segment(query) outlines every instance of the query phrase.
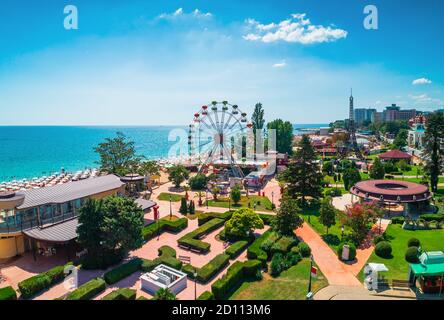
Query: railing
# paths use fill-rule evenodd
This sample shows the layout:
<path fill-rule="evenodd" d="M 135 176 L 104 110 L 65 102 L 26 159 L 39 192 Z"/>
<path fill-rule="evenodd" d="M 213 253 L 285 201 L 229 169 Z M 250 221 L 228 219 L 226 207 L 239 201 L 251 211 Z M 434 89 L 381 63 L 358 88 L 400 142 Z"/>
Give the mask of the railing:
<path fill-rule="evenodd" d="M 4 234 L 15 233 L 24 231 L 32 229 L 38 227 L 48 227 L 55 224 L 71 219 L 77 216 L 77 213 L 72 212 L 59 216 L 53 217 L 43 220 L 39 224 L 37 219 L 35 219 L 30 221 L 22 222 L 18 224 L 12 224 L 4 223 L 0 224 L 0 234 Z"/>

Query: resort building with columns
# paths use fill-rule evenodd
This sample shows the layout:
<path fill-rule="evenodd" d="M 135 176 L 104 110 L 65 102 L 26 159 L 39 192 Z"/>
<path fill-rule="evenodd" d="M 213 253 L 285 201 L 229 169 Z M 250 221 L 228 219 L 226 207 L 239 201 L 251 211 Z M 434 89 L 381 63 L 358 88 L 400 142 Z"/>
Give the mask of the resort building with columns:
<path fill-rule="evenodd" d="M 118 177 L 114 175 L 108 175 L 37 189 L 16 192 L 0 192 L 0 260 L 10 258 L 28 251 L 39 249 L 43 246 L 60 245 L 66 244 L 76 238 L 77 218 L 80 208 L 88 198 L 99 199 L 114 195 L 123 195 L 125 191 L 125 183 Z"/>

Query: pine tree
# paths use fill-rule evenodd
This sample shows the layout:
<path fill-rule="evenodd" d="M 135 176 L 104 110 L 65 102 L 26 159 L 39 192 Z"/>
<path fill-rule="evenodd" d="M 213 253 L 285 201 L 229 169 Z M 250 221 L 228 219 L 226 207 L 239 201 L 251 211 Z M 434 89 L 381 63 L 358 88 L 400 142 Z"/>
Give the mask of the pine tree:
<path fill-rule="evenodd" d="M 439 175 L 442 173 L 443 159 L 442 155 L 440 151 L 441 147 L 441 142 L 444 138 L 444 115 L 440 112 L 434 112 L 428 117 L 425 135 L 425 142 L 424 154 L 427 155 L 425 170 L 430 179 L 431 191 L 435 193 L 438 189 Z"/>
<path fill-rule="evenodd" d="M 336 224 L 336 212 L 334 207 L 331 202 L 333 200 L 329 197 L 325 197 L 327 198 L 324 198 L 321 204 L 320 211 L 319 222 L 325 226 L 327 228 L 326 232 L 328 235 L 329 228 L 334 225 Z"/>
<path fill-rule="evenodd" d="M 302 226 L 304 220 L 299 216 L 300 210 L 295 199 L 290 198 L 287 196 L 282 199 L 281 204 L 273 221 L 272 226 L 274 230 L 283 235 L 294 235 L 294 230 Z"/>
<path fill-rule="evenodd" d="M 187 203 L 185 198 L 181 198 L 181 204 L 179 210 L 180 213 L 184 215 L 186 215 L 188 211 Z"/>
<path fill-rule="evenodd" d="M 195 213 L 195 204 L 193 200 L 192 199 L 189 203 L 188 210 L 188 212 L 190 215 L 194 215 Z"/>
<path fill-rule="evenodd" d="M 371 179 L 383 179 L 385 175 L 385 170 L 383 165 L 379 158 L 376 158 L 371 169 L 369 174 Z"/>
<path fill-rule="evenodd" d="M 301 140 L 298 145 L 299 148 L 292 158 L 287 169 L 282 173 L 282 177 L 285 182 L 287 182 L 287 192 L 289 196 L 295 199 L 301 199 L 302 203 L 305 207 L 306 197 L 311 197 L 317 199 L 321 197 L 322 193 L 321 187 L 322 175 L 319 166 L 316 162 L 316 156 L 315 151 L 307 135 L 303 135 Z"/>

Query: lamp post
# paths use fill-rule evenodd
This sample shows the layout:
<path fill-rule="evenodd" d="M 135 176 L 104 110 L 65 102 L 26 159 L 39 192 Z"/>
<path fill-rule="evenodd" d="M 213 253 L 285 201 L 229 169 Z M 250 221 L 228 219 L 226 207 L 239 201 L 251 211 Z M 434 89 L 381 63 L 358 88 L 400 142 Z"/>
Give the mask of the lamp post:
<path fill-rule="evenodd" d="M 172 198 L 170 194 L 169 197 L 169 202 L 170 216 L 170 221 L 172 218 Z"/>
<path fill-rule="evenodd" d="M 253 204 L 254 211 L 256 211 L 256 201 L 254 201 Z"/>
<path fill-rule="evenodd" d="M 194 293 L 195 297 L 194 297 L 195 299 L 193 300 L 197 300 L 197 270 L 195 267 L 194 272 Z"/>
<path fill-rule="evenodd" d="M 343 241 L 344 233 L 344 231 L 345 229 L 343 224 L 341 227 L 341 241 Z"/>
<path fill-rule="evenodd" d="M 231 195 L 228 200 L 229 200 L 229 211 L 231 211 Z"/>
<path fill-rule="evenodd" d="M 208 210 L 208 190 L 206 190 L 206 207 Z"/>
<path fill-rule="evenodd" d="M 308 291 L 308 295 L 310 295 L 312 291 L 311 292 L 312 288 L 312 276 L 313 260 L 313 255 L 311 255 L 310 260 L 309 280 Z"/>
<path fill-rule="evenodd" d="M 272 209 L 274 209 L 274 191 L 271 192 L 272 202 L 271 200 L 272 204 Z"/>

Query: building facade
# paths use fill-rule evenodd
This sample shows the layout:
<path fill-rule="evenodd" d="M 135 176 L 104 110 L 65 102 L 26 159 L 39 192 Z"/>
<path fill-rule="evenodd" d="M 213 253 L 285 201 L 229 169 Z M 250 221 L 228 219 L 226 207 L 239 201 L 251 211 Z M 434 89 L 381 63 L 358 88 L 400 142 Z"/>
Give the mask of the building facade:
<path fill-rule="evenodd" d="M 387 122 L 400 120 L 403 121 L 407 121 L 411 119 L 412 118 L 416 117 L 417 113 L 415 109 L 410 109 L 402 110 L 399 105 L 398 107 L 395 103 L 390 106 L 386 107 L 386 108 L 383 112 L 383 121 Z"/>
<path fill-rule="evenodd" d="M 50 229 L 49 227 L 63 223 L 74 219 L 78 216 L 79 210 L 85 201 L 90 198 L 95 199 L 99 199 L 114 195 L 123 195 L 125 191 L 125 184 L 116 175 L 108 175 L 44 188 L 27 190 L 22 192 L 6 192 L 0 193 L 0 259 L 7 259 L 23 253 L 31 249 L 31 242 L 27 235 Z"/>
<path fill-rule="evenodd" d="M 365 122 L 373 122 L 374 120 L 374 114 L 376 113 L 376 109 L 366 108 L 356 108 L 358 109 L 354 109 L 354 114 L 355 122 L 359 125 Z"/>

